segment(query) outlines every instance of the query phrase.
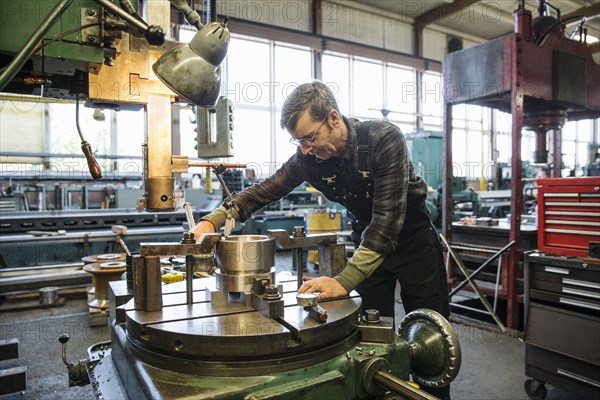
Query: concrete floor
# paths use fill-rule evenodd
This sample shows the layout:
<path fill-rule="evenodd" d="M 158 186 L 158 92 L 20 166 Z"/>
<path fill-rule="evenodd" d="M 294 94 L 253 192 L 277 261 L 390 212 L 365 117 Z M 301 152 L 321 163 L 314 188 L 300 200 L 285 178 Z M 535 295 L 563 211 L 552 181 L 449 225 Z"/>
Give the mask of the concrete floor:
<path fill-rule="evenodd" d="M 90 386 L 78 387 L 68 387 L 67 368 L 61 360 L 61 347 L 56 338 L 62 333 L 67 333 L 70 337 L 67 350 L 67 360 L 72 361 L 87 357 L 86 351 L 89 346 L 109 339 L 108 327 L 91 328 L 88 322 L 88 308 L 84 299 L 66 300 L 64 307 L 34 310 L 25 312 L 7 312 L 0 314 L 0 339 L 18 338 L 20 342 L 20 357 L 16 365 L 26 365 L 28 369 L 27 390 L 23 393 L 1 396 L 1 400 L 8 399 L 31 400 L 35 399 L 82 400 L 93 398 Z M 524 344 L 517 334 L 503 334 L 490 325 L 475 324 L 452 317 L 452 323 L 459 337 L 462 350 L 462 366 L 458 378 L 451 384 L 451 397 L 456 400 L 528 399 L 523 387 L 524 382 L 527 378 L 524 374 Z M 581 398 L 558 388 L 546 385 L 548 391 L 547 400 L 581 400 Z M 397 303 L 397 322 L 403 317 L 402 305 Z M 317 274 L 313 268 L 309 266 L 309 275 Z M 278 268 L 289 269 L 289 264 L 284 263 L 282 268 L 278 263 Z M 2 361 L 0 368 L 5 368 L 8 364 Z"/>

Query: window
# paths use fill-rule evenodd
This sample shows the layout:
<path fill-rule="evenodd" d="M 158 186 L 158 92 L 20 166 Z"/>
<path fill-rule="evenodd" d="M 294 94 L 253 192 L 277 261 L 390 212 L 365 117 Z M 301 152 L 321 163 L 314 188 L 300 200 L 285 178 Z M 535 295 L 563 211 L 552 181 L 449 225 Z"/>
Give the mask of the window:
<path fill-rule="evenodd" d="M 352 78 L 353 90 L 352 96 L 353 108 L 353 115 L 359 118 L 373 119 L 382 118 L 382 114 L 381 110 L 384 108 L 383 87 L 383 69 L 381 63 L 371 62 L 359 60 L 353 60 L 353 74 Z"/>
<path fill-rule="evenodd" d="M 349 57 L 330 54 L 324 54 L 322 58 L 322 79 L 333 91 L 336 97 L 337 102 L 341 112 L 345 115 L 352 115 L 352 110 L 350 106 L 350 66 Z"/>
<path fill-rule="evenodd" d="M 440 74 L 426 72 L 422 74 L 421 100 L 422 104 L 423 122 L 425 130 L 442 131 L 443 102 L 442 91 L 442 79 Z"/>
<path fill-rule="evenodd" d="M 390 110 L 389 120 L 399 126 L 403 133 L 414 132 L 416 125 L 416 118 L 415 118 L 417 99 L 417 87 L 415 77 L 415 71 L 411 69 L 387 65 L 386 71 L 387 109 Z"/>

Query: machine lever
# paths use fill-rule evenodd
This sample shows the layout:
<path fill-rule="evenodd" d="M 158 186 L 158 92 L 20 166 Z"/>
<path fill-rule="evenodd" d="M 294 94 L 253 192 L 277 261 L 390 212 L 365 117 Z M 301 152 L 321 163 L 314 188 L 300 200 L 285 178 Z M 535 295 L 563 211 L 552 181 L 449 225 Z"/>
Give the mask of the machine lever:
<path fill-rule="evenodd" d="M 86 158 L 88 165 L 88 167 L 93 179 L 98 179 L 102 178 L 102 172 L 100 167 L 93 154 L 91 146 L 84 138 L 80 127 L 79 120 L 79 94 L 76 94 L 76 127 L 81 140 L 82 150 Z"/>
<path fill-rule="evenodd" d="M 61 334 L 58 339 L 62 347 L 61 352 L 63 361 L 67 367 L 68 374 L 69 380 L 69 386 L 81 385 L 85 385 L 90 383 L 89 376 L 88 376 L 86 367 L 89 360 L 88 358 L 80 360 L 76 363 L 71 362 L 67 361 L 66 356 L 66 344 L 69 340 L 69 336 L 66 334 Z"/>
<path fill-rule="evenodd" d="M 102 171 L 98 163 L 93 154 L 91 146 L 87 141 L 82 141 L 81 146 L 83 152 L 86 158 L 88 165 L 89 170 L 91 175 L 93 179 L 98 179 L 102 178 Z"/>

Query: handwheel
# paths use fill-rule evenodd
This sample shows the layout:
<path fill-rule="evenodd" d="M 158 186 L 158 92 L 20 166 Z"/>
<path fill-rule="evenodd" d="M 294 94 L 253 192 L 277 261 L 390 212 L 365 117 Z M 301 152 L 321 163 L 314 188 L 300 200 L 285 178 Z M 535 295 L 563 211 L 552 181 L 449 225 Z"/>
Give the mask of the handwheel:
<path fill-rule="evenodd" d="M 529 398 L 533 400 L 543 400 L 547 394 L 547 390 L 544 384 L 540 382 L 533 379 L 527 379 L 524 384 L 524 388 Z"/>
<path fill-rule="evenodd" d="M 461 361 L 461 350 L 457 335 L 452 327 L 442 315 L 432 310 L 426 309 L 418 309 L 406 315 L 400 323 L 399 335 L 410 344 L 412 358 L 411 367 L 413 379 L 420 384 L 430 387 L 442 387 L 448 385 L 457 375 L 460 369 Z"/>

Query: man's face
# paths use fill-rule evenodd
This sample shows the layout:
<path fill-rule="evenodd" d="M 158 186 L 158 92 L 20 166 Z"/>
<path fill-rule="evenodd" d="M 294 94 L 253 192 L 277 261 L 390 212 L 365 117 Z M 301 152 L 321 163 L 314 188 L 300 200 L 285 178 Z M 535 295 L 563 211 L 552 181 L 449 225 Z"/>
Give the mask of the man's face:
<path fill-rule="evenodd" d="M 330 141 L 330 136 L 331 130 L 329 127 L 328 122 L 331 113 L 329 113 L 320 121 L 316 121 L 311 118 L 308 111 L 305 111 L 297 122 L 295 130 L 290 133 L 292 137 L 290 141 L 299 147 L 304 155 L 310 154 L 314 155 L 318 158 L 324 160 L 329 159 L 336 150 L 334 146 Z"/>

